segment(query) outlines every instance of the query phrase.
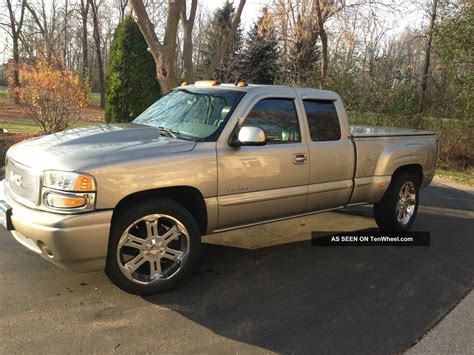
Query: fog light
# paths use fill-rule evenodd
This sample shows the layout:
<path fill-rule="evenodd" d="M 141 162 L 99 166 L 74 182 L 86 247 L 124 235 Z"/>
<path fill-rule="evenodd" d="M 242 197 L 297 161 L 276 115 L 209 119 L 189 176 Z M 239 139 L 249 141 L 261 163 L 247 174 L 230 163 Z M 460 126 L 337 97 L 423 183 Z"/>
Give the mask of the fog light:
<path fill-rule="evenodd" d="M 78 195 L 66 195 L 49 192 L 46 196 L 45 201 L 48 206 L 55 208 L 77 208 L 86 206 L 88 201 L 87 201 L 86 197 Z"/>

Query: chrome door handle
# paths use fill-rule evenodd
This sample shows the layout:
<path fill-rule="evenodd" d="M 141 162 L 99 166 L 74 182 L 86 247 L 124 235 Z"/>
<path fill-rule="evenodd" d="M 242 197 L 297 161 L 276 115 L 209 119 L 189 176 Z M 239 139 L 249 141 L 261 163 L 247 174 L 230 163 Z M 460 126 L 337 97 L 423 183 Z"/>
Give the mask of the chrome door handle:
<path fill-rule="evenodd" d="M 298 153 L 293 155 L 293 163 L 297 165 L 306 164 L 307 162 L 307 155 L 302 153 Z"/>

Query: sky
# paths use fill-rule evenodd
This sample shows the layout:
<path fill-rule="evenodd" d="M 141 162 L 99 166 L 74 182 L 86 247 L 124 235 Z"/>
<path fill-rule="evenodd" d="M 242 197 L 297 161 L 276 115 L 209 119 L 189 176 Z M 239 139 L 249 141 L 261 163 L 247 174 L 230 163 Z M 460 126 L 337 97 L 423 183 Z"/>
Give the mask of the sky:
<path fill-rule="evenodd" d="M 402 32 L 407 27 L 414 27 L 420 24 L 423 19 L 422 11 L 411 1 L 403 1 L 403 2 L 406 9 L 403 16 L 395 16 L 388 13 L 384 14 L 385 18 L 384 20 L 389 24 L 393 24 L 393 28 L 387 34 L 396 34 Z M 244 28 L 246 30 L 250 29 L 253 24 L 257 19 L 261 9 L 264 5 L 272 2 L 272 0 L 247 0 L 243 12 L 241 20 Z M 5 32 L 0 31 L 0 62 L 3 62 L 10 54 L 8 48 L 6 51 L 7 36 Z M 210 10 L 211 12 L 223 4 L 225 0 L 199 0 L 198 4 L 201 4 Z M 402 1 L 398 0 L 381 0 L 394 4 L 401 3 Z M 235 8 L 238 6 L 239 0 L 233 0 Z M 427 0 L 413 0 L 418 2 L 422 2 Z M 10 39 L 8 37 L 8 43 L 10 43 Z"/>
<path fill-rule="evenodd" d="M 389 14 L 385 14 L 386 20 L 390 23 L 395 23 L 394 27 L 390 32 L 394 34 L 401 32 L 406 28 L 415 26 L 421 23 L 423 15 L 419 9 L 419 7 L 415 5 L 415 2 L 420 2 L 420 0 L 416 0 L 412 1 L 403 1 L 405 10 L 402 16 L 396 16 Z M 242 23 L 245 29 L 249 29 L 257 19 L 261 9 L 263 6 L 272 2 L 271 0 L 247 0 L 242 15 Z M 224 1 L 212 0 L 200 0 L 199 2 L 208 8 L 211 12 L 222 5 Z M 385 2 L 392 4 L 403 3 L 399 0 L 385 0 Z M 239 0 L 233 0 L 234 7 L 238 7 Z"/>

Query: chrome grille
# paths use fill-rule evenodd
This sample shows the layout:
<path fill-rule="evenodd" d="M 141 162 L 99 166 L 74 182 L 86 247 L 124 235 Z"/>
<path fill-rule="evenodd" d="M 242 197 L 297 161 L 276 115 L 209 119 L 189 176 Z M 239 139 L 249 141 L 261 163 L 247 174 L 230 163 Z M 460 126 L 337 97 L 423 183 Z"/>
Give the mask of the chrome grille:
<path fill-rule="evenodd" d="M 39 185 L 39 178 L 30 168 L 20 164 L 10 159 L 7 159 L 5 174 L 8 189 L 11 193 L 12 197 L 25 200 L 32 203 L 36 203 L 38 199 L 40 186 Z"/>

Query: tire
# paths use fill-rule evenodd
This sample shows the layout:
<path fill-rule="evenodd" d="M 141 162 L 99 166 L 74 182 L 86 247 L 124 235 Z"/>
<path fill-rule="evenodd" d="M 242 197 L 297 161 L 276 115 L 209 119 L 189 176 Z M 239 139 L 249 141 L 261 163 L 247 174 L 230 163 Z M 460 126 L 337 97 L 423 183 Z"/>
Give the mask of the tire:
<path fill-rule="evenodd" d="M 387 231 L 408 231 L 415 219 L 417 213 L 419 201 L 419 187 L 418 178 L 412 174 L 407 172 L 401 172 L 393 176 L 392 180 L 382 200 L 374 205 L 374 217 L 376 222 L 380 229 Z"/>
<path fill-rule="evenodd" d="M 176 288 L 185 277 L 189 274 L 199 257 L 201 241 L 200 230 L 196 221 L 189 211 L 174 200 L 163 198 L 126 205 L 114 217 L 111 228 L 105 272 L 111 281 L 121 289 L 129 293 L 146 296 L 166 292 Z"/>

